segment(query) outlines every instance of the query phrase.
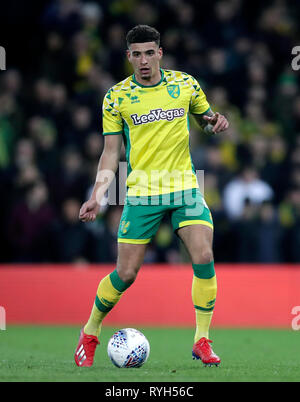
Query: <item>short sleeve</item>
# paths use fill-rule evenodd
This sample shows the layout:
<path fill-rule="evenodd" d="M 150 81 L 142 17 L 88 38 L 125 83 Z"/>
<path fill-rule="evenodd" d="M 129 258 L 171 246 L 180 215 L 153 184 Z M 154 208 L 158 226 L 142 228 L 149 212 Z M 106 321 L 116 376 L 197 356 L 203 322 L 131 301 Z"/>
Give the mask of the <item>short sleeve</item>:
<path fill-rule="evenodd" d="M 121 115 L 119 109 L 119 105 L 115 99 L 114 94 L 112 89 L 110 89 L 105 96 L 103 102 L 103 135 L 117 135 L 123 133 L 123 123 Z"/>
<path fill-rule="evenodd" d="M 203 114 L 209 110 L 210 106 L 206 98 L 206 96 L 200 86 L 198 82 L 195 78 L 191 76 L 191 88 L 192 92 L 190 101 L 189 112 L 193 114 Z"/>

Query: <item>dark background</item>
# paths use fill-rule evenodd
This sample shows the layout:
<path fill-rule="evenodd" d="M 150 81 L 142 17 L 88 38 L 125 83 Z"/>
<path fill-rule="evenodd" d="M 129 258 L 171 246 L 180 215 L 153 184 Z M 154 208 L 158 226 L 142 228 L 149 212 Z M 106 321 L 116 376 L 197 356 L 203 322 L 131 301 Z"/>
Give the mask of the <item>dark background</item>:
<path fill-rule="evenodd" d="M 215 261 L 220 262 L 300 262 L 299 210 L 300 206 L 300 114 L 299 73 L 291 70 L 292 46 L 300 45 L 299 24 L 300 5 L 294 1 L 249 1 L 238 0 L 205 2 L 172 0 L 154 1 L 107 1 L 95 2 L 63 0 L 31 2 L 9 1 L 1 5 L 0 43 L 6 50 L 7 71 L 0 71 L 0 262 L 114 262 L 116 258 L 116 236 L 122 207 L 104 208 L 96 223 L 82 224 L 77 218 L 81 203 L 87 198 L 94 181 L 98 161 L 103 145 L 101 134 L 101 109 L 103 96 L 110 87 L 132 73 L 125 57 L 125 33 L 139 22 L 154 25 L 161 33 L 161 43 L 165 53 L 163 67 L 187 72 L 199 80 L 213 109 L 225 114 L 231 123 L 228 133 L 213 137 L 203 134 L 193 123 L 191 129 L 191 152 L 195 168 L 205 170 L 205 197 L 213 215 L 215 227 Z M 146 262 L 179 262 L 186 260 L 186 253 L 173 234 L 166 218 L 146 255 Z"/>

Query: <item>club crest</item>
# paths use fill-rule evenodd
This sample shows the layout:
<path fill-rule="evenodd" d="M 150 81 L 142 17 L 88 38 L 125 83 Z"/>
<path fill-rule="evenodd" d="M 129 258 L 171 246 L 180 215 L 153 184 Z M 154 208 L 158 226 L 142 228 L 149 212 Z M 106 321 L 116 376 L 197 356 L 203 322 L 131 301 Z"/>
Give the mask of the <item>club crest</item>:
<path fill-rule="evenodd" d="M 180 95 L 180 89 L 179 85 L 168 85 L 167 88 L 168 92 L 171 97 L 175 99 L 179 97 Z"/>

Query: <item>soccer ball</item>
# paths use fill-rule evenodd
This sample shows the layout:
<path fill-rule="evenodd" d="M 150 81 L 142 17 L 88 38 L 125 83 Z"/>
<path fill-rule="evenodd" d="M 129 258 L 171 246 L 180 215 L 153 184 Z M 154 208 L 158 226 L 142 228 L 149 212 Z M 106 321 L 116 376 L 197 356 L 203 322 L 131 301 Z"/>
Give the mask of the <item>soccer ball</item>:
<path fill-rule="evenodd" d="M 140 367 L 145 363 L 149 356 L 150 350 L 150 346 L 148 341 L 146 337 L 139 331 L 135 329 L 131 328 L 126 328 L 117 331 L 113 334 L 108 343 L 107 352 L 109 357 L 114 365 L 120 368 L 127 367 L 125 368 Z"/>

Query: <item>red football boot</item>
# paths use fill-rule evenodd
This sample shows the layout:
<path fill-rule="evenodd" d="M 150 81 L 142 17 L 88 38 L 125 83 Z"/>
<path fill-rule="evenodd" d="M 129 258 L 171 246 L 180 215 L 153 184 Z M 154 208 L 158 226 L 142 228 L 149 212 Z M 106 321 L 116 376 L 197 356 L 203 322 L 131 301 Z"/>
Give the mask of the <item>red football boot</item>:
<path fill-rule="evenodd" d="M 214 365 L 217 366 L 219 365 L 221 361 L 219 357 L 214 353 L 210 345 L 212 341 L 204 337 L 203 337 L 195 343 L 193 347 L 192 353 L 193 359 L 201 359 L 205 366 L 210 366 Z"/>
<path fill-rule="evenodd" d="M 82 367 L 90 367 L 93 365 L 93 361 L 95 352 L 97 345 L 101 342 L 99 342 L 97 337 L 92 335 L 88 335 L 84 333 L 83 329 L 81 329 L 80 334 L 78 345 L 75 352 L 74 358 L 77 365 L 77 366 Z"/>

